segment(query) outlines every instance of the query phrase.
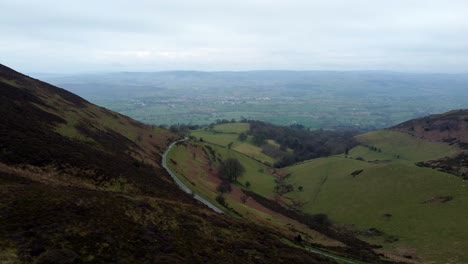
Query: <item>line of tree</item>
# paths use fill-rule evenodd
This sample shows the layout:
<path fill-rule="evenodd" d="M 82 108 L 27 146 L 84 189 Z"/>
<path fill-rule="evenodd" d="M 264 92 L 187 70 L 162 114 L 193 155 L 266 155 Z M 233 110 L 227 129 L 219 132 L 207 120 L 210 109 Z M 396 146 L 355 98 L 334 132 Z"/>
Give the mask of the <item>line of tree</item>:
<path fill-rule="evenodd" d="M 316 158 L 337 154 L 345 152 L 358 144 L 354 137 L 358 131 L 346 130 L 337 130 L 333 131 L 325 130 L 310 130 L 299 124 L 288 126 L 279 126 L 259 121 L 255 121 L 249 120 L 250 128 L 247 134 L 252 136 L 253 143 L 262 147 L 264 153 L 280 160 L 275 165 L 275 167 L 282 167 L 290 165 L 294 163 Z M 273 149 L 266 144 L 267 139 L 275 140 L 281 147 Z"/>
<path fill-rule="evenodd" d="M 228 120 L 226 119 L 218 119 L 214 122 L 207 125 L 205 124 L 193 124 L 189 123 L 187 124 L 183 123 L 179 123 L 170 125 L 164 124 L 158 125 L 158 127 L 165 129 L 167 129 L 174 133 L 182 136 L 186 136 L 190 134 L 190 130 L 196 130 L 204 128 L 208 128 L 212 129 L 215 125 L 231 123 L 235 123 L 238 121 L 235 119 Z M 246 121 L 245 119 L 242 120 Z"/>

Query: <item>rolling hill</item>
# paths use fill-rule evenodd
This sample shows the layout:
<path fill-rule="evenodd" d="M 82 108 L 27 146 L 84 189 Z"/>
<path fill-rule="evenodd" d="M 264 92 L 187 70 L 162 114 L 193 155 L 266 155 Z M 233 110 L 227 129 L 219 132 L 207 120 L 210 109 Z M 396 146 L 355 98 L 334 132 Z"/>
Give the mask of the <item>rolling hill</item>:
<path fill-rule="evenodd" d="M 180 190 L 160 164 L 162 154 L 168 145 L 179 137 L 165 130 L 145 125 L 124 116 L 97 106 L 69 92 L 24 75 L 0 64 L 0 263 L 178 263 L 182 262 L 201 263 L 272 263 L 295 263 L 299 262 L 325 263 L 334 261 L 299 248 L 291 242 L 293 238 L 273 229 L 215 213 L 197 202 Z"/>
<path fill-rule="evenodd" d="M 168 155 L 170 161 L 169 166 L 178 177 L 197 194 L 223 208 L 226 213 L 235 217 L 244 219 L 288 233 L 292 236 L 299 233 L 304 244 L 316 248 L 355 259 L 363 259 L 371 263 L 389 262 L 389 260 L 374 252 L 376 247 L 355 238 L 353 233 L 333 225 L 323 225 L 320 221 L 320 215 L 305 215 L 295 210 L 286 208 L 277 203 L 279 189 L 277 187 L 283 184 L 282 178 L 287 178 L 284 170 L 271 167 L 260 155 L 266 156 L 261 149 L 253 144 L 250 135 L 244 142 L 238 139 L 239 133 L 246 133 L 252 124 L 246 123 L 228 123 L 215 125 L 211 128 L 192 131 L 192 140 L 178 144 Z M 245 174 L 235 183 L 231 184 L 231 192 L 220 191 L 223 182 L 218 170 L 223 161 L 230 158 L 238 159 L 245 169 Z M 221 193 L 227 204 L 219 203 L 218 198 Z M 265 144 L 273 146 L 275 142 L 268 139 Z M 393 260 L 401 261 L 397 257 Z M 252 148 L 258 150 L 253 152 Z"/>
<path fill-rule="evenodd" d="M 467 224 L 468 187 L 465 182 L 467 170 L 466 147 L 468 131 L 467 110 L 457 110 L 442 114 L 408 121 L 394 127 L 355 136 L 359 144 L 345 153 L 305 161 L 277 169 L 269 166 L 258 159 L 260 151 L 252 153 L 239 146 L 250 142 L 239 142 L 237 134 L 248 131 L 246 124 L 238 123 L 215 125 L 212 129 L 193 131 L 194 140 L 186 144 L 180 144 L 171 155 L 175 162 L 172 166 L 197 192 L 214 198 L 219 192 L 216 188 L 220 182 L 217 172 L 217 165 L 227 158 L 236 158 L 244 165 L 247 173 L 232 187 L 233 191 L 224 195 L 232 208 L 248 218 L 274 225 L 279 229 L 289 224 L 304 232 L 304 239 L 318 243 L 330 243 L 304 229 L 296 222 L 288 220 L 301 218 L 287 209 L 311 215 L 326 214 L 338 230 L 347 230 L 362 240 L 382 247 L 376 251 L 395 260 L 410 263 L 464 263 L 468 261 L 468 256 L 464 250 L 467 246 L 468 234 L 465 228 Z M 183 160 L 192 162 L 187 168 Z M 247 199 L 242 200 L 242 193 L 247 194 Z M 229 142 L 234 142 L 229 149 Z"/>
<path fill-rule="evenodd" d="M 411 135 L 414 137 L 435 142 L 444 142 L 464 150 L 468 149 L 468 110 L 456 110 L 438 115 L 434 115 L 419 119 L 411 120 L 395 127 L 398 130 Z M 464 179 L 468 179 L 468 155 L 466 151 L 462 151 L 458 155 L 420 162 L 417 164 L 422 167 L 428 167 L 456 175 Z"/>
<path fill-rule="evenodd" d="M 303 203 L 302 211 L 310 213 L 324 213 L 338 223 L 356 230 L 361 238 L 383 246 L 383 250 L 388 250 L 420 262 L 449 263 L 465 263 L 468 259 L 464 250 L 468 236 L 465 228 L 468 217 L 464 209 L 468 203 L 468 189 L 459 173 L 467 164 L 459 161 L 465 154 L 463 146 L 467 132 L 464 122 L 466 111 L 455 111 L 444 114 L 406 122 L 390 129 L 372 132 L 356 137 L 361 144 L 348 152 L 350 153 L 314 160 L 284 168 L 290 175 L 288 182 L 295 186 L 303 186 L 301 191 L 296 190 L 286 194 L 286 198 Z M 447 124 L 451 124 L 452 133 L 447 132 Z M 430 131 L 424 126 L 431 126 Z"/>

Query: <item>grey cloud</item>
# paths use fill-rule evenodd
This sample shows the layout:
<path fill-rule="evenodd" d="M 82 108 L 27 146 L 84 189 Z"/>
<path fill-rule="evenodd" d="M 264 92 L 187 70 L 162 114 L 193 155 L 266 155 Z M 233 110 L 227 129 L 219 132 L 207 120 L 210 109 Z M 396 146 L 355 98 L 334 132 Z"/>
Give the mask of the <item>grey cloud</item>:
<path fill-rule="evenodd" d="M 255 0 L 222 1 L 216 0 L 181 0 L 155 1 L 145 0 L 61 1 L 47 0 L 37 1 L 17 0 L 0 2 L 0 32 L 2 39 L 0 45 L 1 63 L 26 71 L 70 72 L 77 71 L 110 71 L 114 70 L 147 71 L 182 69 L 215 70 L 287 69 L 298 70 L 390 70 L 432 72 L 467 72 L 468 66 L 468 2 L 456 0 L 397 0 L 393 1 L 373 0 L 330 0 L 324 1 L 302 0 L 277 1 Z"/>

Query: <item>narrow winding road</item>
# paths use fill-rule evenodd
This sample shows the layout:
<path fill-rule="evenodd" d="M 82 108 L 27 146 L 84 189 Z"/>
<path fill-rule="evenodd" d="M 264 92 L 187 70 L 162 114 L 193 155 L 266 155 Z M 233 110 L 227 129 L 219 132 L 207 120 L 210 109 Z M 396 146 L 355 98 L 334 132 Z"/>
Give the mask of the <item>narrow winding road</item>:
<path fill-rule="evenodd" d="M 165 152 L 162 157 L 162 165 L 163 167 L 169 174 L 183 191 L 189 194 L 193 194 L 194 199 L 198 200 L 199 201 L 207 206 L 214 211 L 218 213 L 224 214 L 223 210 L 222 210 L 213 204 L 202 197 L 196 194 L 181 181 L 179 179 L 176 175 L 169 167 L 167 163 L 167 157 L 169 153 L 172 149 L 177 143 L 182 142 L 188 140 L 187 138 L 180 140 L 172 143 Z"/>
<path fill-rule="evenodd" d="M 167 162 L 167 157 L 169 153 L 176 144 L 180 142 L 187 141 L 189 138 L 184 138 L 186 139 L 179 140 L 172 143 L 165 152 L 162 157 L 162 166 L 169 174 L 183 191 L 189 194 L 193 194 L 194 199 L 199 201 L 217 213 L 224 214 L 223 210 L 213 204 L 202 197 L 196 194 L 181 181 L 179 179 L 173 171 L 168 167 Z M 329 253 L 323 252 L 323 251 L 308 247 L 305 247 L 305 250 L 320 255 L 349 264 L 357 264 L 363 262 L 358 262 L 347 259 L 346 258 Z"/>

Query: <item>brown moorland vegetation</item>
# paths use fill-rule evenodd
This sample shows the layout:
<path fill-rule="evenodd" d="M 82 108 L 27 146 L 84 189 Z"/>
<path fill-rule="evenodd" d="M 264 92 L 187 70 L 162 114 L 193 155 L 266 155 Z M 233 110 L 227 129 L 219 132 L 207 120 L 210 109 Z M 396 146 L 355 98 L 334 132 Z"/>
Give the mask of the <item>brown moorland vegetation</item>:
<path fill-rule="evenodd" d="M 0 263 L 174 263 L 186 262 L 197 263 L 236 263 L 240 262 L 259 263 L 329 263 L 334 261 L 285 244 L 283 235 L 274 230 L 214 213 L 183 193 L 160 166 L 161 156 L 167 145 L 178 137 L 168 131 L 144 125 L 126 117 L 91 104 L 85 100 L 64 90 L 31 78 L 0 65 Z"/>

